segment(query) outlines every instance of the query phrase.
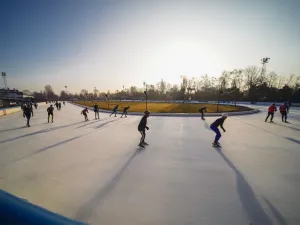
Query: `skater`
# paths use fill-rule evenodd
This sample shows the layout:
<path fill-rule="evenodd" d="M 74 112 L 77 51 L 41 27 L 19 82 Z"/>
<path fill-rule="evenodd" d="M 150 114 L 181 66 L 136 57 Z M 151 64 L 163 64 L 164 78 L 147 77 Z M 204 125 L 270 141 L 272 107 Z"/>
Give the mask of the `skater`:
<path fill-rule="evenodd" d="M 26 104 L 28 105 L 25 105 L 23 111 L 24 109 L 23 114 L 24 119 L 26 115 L 27 121 L 27 126 L 30 127 L 30 120 L 31 116 L 33 116 L 32 106 L 30 104 Z"/>
<path fill-rule="evenodd" d="M 51 114 L 52 124 L 53 122 L 53 117 L 54 115 L 53 114 L 54 108 L 52 104 L 51 103 L 50 107 L 47 108 L 48 116 L 48 124 L 49 122 L 50 116 Z"/>
<path fill-rule="evenodd" d="M 131 107 L 129 106 L 128 106 L 124 108 L 123 113 L 121 116 L 121 118 L 122 118 L 124 114 L 126 118 L 127 116 L 127 110 Z"/>
<path fill-rule="evenodd" d="M 281 105 L 280 106 L 279 110 L 282 116 L 282 122 L 288 123 L 287 120 L 287 110 L 286 103 L 285 103 Z"/>
<path fill-rule="evenodd" d="M 63 105 L 65 105 L 65 101 L 63 101 Z"/>
<path fill-rule="evenodd" d="M 205 120 L 204 115 L 204 110 L 206 113 L 206 108 L 208 107 L 202 107 L 204 108 L 200 108 L 199 111 L 201 114 L 201 119 L 204 120 Z"/>
<path fill-rule="evenodd" d="M 117 105 L 116 105 L 113 110 L 112 114 L 110 116 L 114 114 L 115 114 L 115 118 L 116 117 L 117 111 L 119 106 Z"/>
<path fill-rule="evenodd" d="M 35 110 L 36 109 L 37 109 L 38 106 L 37 103 L 34 103 Z"/>
<path fill-rule="evenodd" d="M 213 122 L 210 127 L 216 134 L 215 139 L 213 143 L 214 148 L 215 147 L 219 147 L 221 146 L 219 142 L 218 142 L 221 137 L 221 134 L 219 128 L 218 130 L 219 125 L 225 133 L 226 131 L 223 126 L 223 124 L 225 120 L 228 116 L 226 113 L 223 113 L 221 118 L 218 119 Z"/>
<path fill-rule="evenodd" d="M 97 119 L 97 116 L 99 120 L 99 107 L 97 103 L 95 103 L 94 108 L 95 115 L 95 119 Z"/>
<path fill-rule="evenodd" d="M 273 122 L 274 112 L 278 110 L 277 109 L 275 103 L 273 103 L 268 109 L 268 114 L 265 120 L 266 123 L 268 119 L 271 114 L 271 116 L 270 122 Z"/>
<path fill-rule="evenodd" d="M 88 113 L 89 113 L 87 106 L 86 108 L 80 113 L 84 115 L 85 119 L 85 121 L 88 121 L 89 120 L 87 114 Z"/>
<path fill-rule="evenodd" d="M 143 113 L 145 114 L 142 118 L 138 126 L 138 130 L 141 134 L 142 136 L 140 140 L 140 142 L 138 146 L 142 147 L 143 149 L 144 147 L 144 145 L 148 145 L 145 141 L 145 135 L 146 137 L 145 129 L 149 130 L 149 127 L 147 125 L 147 118 L 149 117 L 150 113 L 148 110 Z"/>
<path fill-rule="evenodd" d="M 61 102 L 58 103 L 59 110 L 61 110 Z"/>
<path fill-rule="evenodd" d="M 58 111 L 59 109 L 59 105 L 57 101 L 56 101 L 55 105 L 57 109 Z"/>

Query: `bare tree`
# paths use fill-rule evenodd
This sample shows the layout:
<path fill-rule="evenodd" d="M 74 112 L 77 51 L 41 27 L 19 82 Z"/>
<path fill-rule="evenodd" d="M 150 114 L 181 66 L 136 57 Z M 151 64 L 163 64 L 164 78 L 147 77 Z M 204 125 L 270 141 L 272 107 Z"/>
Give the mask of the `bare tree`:
<path fill-rule="evenodd" d="M 287 81 L 286 84 L 288 86 L 289 86 L 294 83 L 295 78 L 296 78 L 295 74 L 291 74 L 286 81 Z"/>
<path fill-rule="evenodd" d="M 259 68 L 255 66 L 250 66 L 246 68 L 245 68 L 244 72 L 245 80 L 245 85 L 247 89 L 248 89 L 257 85 L 259 72 Z"/>
<path fill-rule="evenodd" d="M 278 80 L 277 87 L 279 89 L 283 87 L 286 79 L 285 78 L 284 76 L 280 76 Z"/>
<path fill-rule="evenodd" d="M 266 79 L 267 79 L 267 83 L 268 87 L 274 87 L 278 79 L 278 75 L 274 72 L 273 71 L 269 73 L 268 72 Z"/>

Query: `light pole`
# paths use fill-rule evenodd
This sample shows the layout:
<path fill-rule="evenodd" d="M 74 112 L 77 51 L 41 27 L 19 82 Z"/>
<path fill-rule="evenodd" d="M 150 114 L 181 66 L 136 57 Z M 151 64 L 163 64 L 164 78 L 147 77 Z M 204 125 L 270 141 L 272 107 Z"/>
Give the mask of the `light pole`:
<path fill-rule="evenodd" d="M 262 58 L 261 61 L 262 64 L 261 77 L 265 74 L 266 70 L 266 64 L 269 62 L 270 58 L 268 57 L 264 57 L 266 58 Z"/>
<path fill-rule="evenodd" d="M 67 88 L 66 84 L 64 87 L 65 88 L 65 92 L 68 96 Z"/>
<path fill-rule="evenodd" d="M 107 94 L 106 93 L 106 98 L 108 105 L 108 111 L 109 109 L 109 97 L 108 99 L 109 95 L 108 97 L 109 90 Z"/>
<path fill-rule="evenodd" d="M 148 96 L 147 95 L 147 86 L 146 82 L 143 82 L 145 90 L 144 92 L 146 100 L 146 112 L 148 110 L 147 105 Z"/>

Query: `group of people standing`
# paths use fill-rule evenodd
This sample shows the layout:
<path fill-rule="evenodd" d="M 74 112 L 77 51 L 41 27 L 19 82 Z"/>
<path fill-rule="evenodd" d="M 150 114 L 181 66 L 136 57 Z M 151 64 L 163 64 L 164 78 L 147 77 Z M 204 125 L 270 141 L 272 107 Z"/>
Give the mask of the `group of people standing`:
<path fill-rule="evenodd" d="M 279 108 L 280 114 L 281 114 L 282 122 L 288 123 L 287 119 L 287 115 L 289 112 L 290 106 L 291 108 L 291 103 L 286 103 L 288 102 L 281 104 Z M 271 122 L 273 122 L 274 114 L 277 110 L 276 104 L 274 102 L 270 107 L 269 105 L 267 117 L 265 118 L 265 122 L 267 122 L 269 117 L 271 116 L 270 121 Z"/>

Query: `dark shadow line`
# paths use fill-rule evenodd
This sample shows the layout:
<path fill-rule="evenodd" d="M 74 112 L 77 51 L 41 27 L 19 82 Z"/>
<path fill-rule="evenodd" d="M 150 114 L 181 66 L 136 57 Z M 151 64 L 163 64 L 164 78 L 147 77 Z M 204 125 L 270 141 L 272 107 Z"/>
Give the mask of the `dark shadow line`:
<path fill-rule="evenodd" d="M 109 194 L 110 192 L 114 190 L 116 186 L 121 179 L 124 173 L 130 164 L 131 162 L 141 150 L 139 149 L 141 148 L 137 148 L 136 150 L 130 157 L 127 161 L 117 173 L 103 188 L 99 189 L 93 197 L 86 203 L 80 207 L 76 213 L 74 218 L 79 218 L 84 221 L 90 218 L 92 214 L 94 209 L 100 205 L 103 201 Z"/>
<path fill-rule="evenodd" d="M 298 131 L 300 131 L 300 129 L 298 128 L 290 127 L 286 126 L 276 123 L 270 123 L 276 125 L 287 128 L 292 129 Z M 290 122 L 289 124 L 291 124 Z M 293 125 L 295 125 L 294 123 Z"/>
<path fill-rule="evenodd" d="M 102 127 L 107 125 L 108 124 L 114 122 L 116 122 L 121 119 L 119 118 L 115 120 L 112 120 L 108 121 L 96 126 L 95 128 L 94 126 L 94 129 L 98 129 Z"/>
<path fill-rule="evenodd" d="M 85 135 L 81 135 L 74 137 L 57 143 L 43 148 L 35 151 L 32 153 L 23 157 L 17 159 L 9 163 L 11 164 L 19 161 L 23 159 L 28 158 L 35 155 L 47 150 L 58 146 L 68 142 L 72 141 L 81 137 Z"/>
<path fill-rule="evenodd" d="M 93 130 L 93 131 L 80 135 L 77 136 L 63 141 L 57 143 L 44 148 L 38 150 L 28 155 L 15 160 L 9 163 L 9 164 L 17 162 L 21 160 L 32 156 L 40 153 L 44 151 L 60 145 L 74 140 L 79 138 L 90 134 L 98 130 Z M 111 121 L 101 124 L 103 126 L 100 126 L 96 129 L 99 129 L 111 122 L 116 121 L 114 120 L 112 121 Z M 123 121 L 118 121 L 121 122 Z M 8 164 L 4 165 L 5 166 Z"/>
<path fill-rule="evenodd" d="M 286 139 L 300 145 L 300 140 L 294 139 L 295 138 L 285 137 L 285 139 Z"/>
<path fill-rule="evenodd" d="M 67 127 L 72 126 L 83 122 L 78 122 L 76 123 L 70 124 L 56 127 L 52 128 L 50 128 L 42 130 L 27 134 L 17 137 L 8 139 L 0 142 L 0 143 L 4 143 L 20 139 L 26 137 L 33 136 L 33 135 L 45 133 L 56 130 Z"/>
<path fill-rule="evenodd" d="M 0 134 L 2 132 L 6 132 L 20 129 L 24 128 L 28 128 L 27 127 L 25 124 L 24 126 L 18 127 L 13 128 L 4 130 L 0 130 Z M 41 123 L 37 124 L 31 125 L 31 127 L 38 126 L 36 125 L 47 124 L 45 123 Z"/>
<path fill-rule="evenodd" d="M 280 225 L 286 225 L 288 224 L 285 219 L 280 212 L 268 199 L 264 197 L 265 198 L 263 198 L 270 209 L 270 210 L 273 214 L 275 218 Z"/>
<path fill-rule="evenodd" d="M 221 150 L 216 150 L 228 165 L 235 173 L 236 175 L 237 189 L 241 203 L 249 219 L 254 225 L 256 224 L 271 225 L 273 224 L 271 220 L 268 216 L 264 211 L 256 197 L 254 192 L 252 188 L 248 183 L 244 177 L 234 165 Z"/>
<path fill-rule="evenodd" d="M 80 126 L 76 127 L 75 129 L 81 128 L 89 125 L 95 123 L 100 122 L 109 118 L 105 118 L 101 120 L 100 119 L 95 121 L 90 122 Z"/>

